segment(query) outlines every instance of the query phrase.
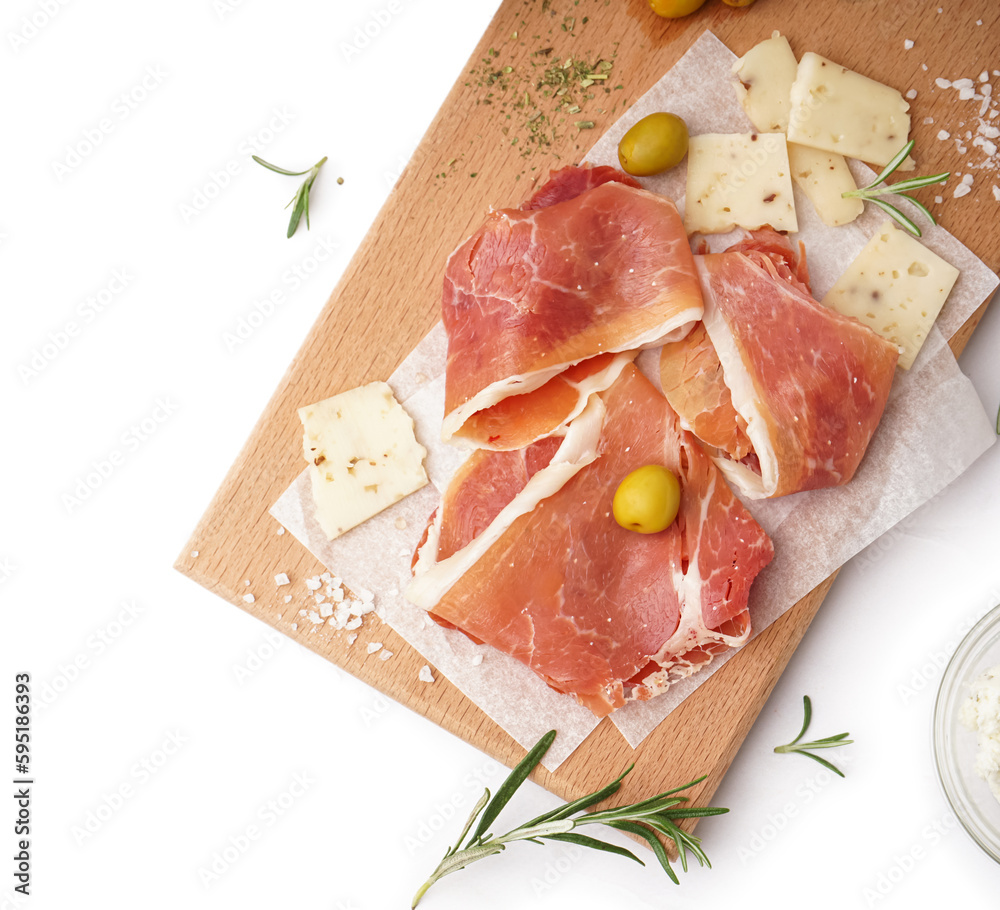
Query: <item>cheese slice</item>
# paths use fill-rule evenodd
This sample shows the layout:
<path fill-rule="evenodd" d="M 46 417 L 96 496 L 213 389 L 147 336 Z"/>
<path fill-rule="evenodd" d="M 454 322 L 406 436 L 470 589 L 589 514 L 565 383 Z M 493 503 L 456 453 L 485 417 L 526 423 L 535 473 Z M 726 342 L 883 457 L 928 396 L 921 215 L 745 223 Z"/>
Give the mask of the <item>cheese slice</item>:
<path fill-rule="evenodd" d="M 736 91 L 738 99 L 751 122 L 761 131 L 786 131 L 788 127 L 792 86 L 797 76 L 798 64 L 787 39 L 775 30 L 770 38 L 757 44 L 733 65 L 733 71 L 737 76 Z M 837 153 L 815 149 L 789 142 L 787 146 L 792 179 L 810 200 L 822 221 L 829 226 L 838 226 L 851 222 L 864 210 L 861 199 L 843 199 L 842 192 L 856 190 L 857 186 L 843 156 Z"/>
<path fill-rule="evenodd" d="M 777 230 L 797 231 L 797 224 L 785 137 L 780 133 L 753 133 L 749 134 L 703 134 L 691 137 L 689 144 L 684 222 L 688 233 L 724 233 L 738 226 L 753 230 L 767 224 Z"/>
<path fill-rule="evenodd" d="M 789 141 L 855 158 L 880 166 L 885 166 L 907 142 L 910 127 L 909 104 L 898 91 L 808 51 L 798 64 L 797 74 L 790 93 L 791 103 L 787 135 Z M 903 168 L 913 165 L 908 159 Z"/>
<path fill-rule="evenodd" d="M 798 64 L 787 39 L 775 30 L 770 38 L 758 43 L 733 64 L 733 71 L 739 80 L 736 84 L 737 97 L 746 114 L 757 129 L 763 132 L 786 132 L 788 125 L 791 87 L 796 77 Z"/>
<path fill-rule="evenodd" d="M 373 382 L 299 409 L 298 413 L 304 428 L 303 453 L 308 462 L 317 520 L 329 539 L 336 538 L 429 482 L 423 466 L 426 449 L 416 441 L 413 420 L 396 400 L 390 387 L 385 382 Z"/>
<path fill-rule="evenodd" d="M 846 315 L 855 317 L 900 347 L 899 368 L 908 369 L 913 363 L 959 274 L 957 269 L 926 248 L 910 234 L 893 227 L 893 223 L 887 219 L 823 299 L 823 303 Z"/>
<path fill-rule="evenodd" d="M 844 198 L 842 193 L 857 190 L 857 185 L 844 157 L 838 154 L 816 149 L 790 142 L 787 147 L 792 178 L 809 199 L 823 223 L 829 226 L 840 226 L 854 221 L 863 211 L 865 205 L 861 199 L 852 197 Z"/>

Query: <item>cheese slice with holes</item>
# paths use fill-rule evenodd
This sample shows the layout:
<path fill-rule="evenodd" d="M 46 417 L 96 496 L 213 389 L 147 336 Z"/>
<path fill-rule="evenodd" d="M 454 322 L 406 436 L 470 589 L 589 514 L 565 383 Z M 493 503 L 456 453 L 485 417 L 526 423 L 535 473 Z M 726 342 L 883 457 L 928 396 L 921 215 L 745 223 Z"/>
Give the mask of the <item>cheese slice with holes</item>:
<path fill-rule="evenodd" d="M 790 91 L 797 74 L 797 61 L 787 39 L 775 30 L 770 38 L 760 42 L 734 63 L 732 68 L 738 79 L 736 86 L 737 97 L 746 114 L 757 129 L 763 132 L 786 132 L 788 125 L 790 102 Z"/>
<path fill-rule="evenodd" d="M 780 133 L 752 133 L 748 134 L 703 134 L 691 137 L 689 143 L 684 222 L 688 233 L 724 233 L 737 226 L 753 230 L 767 224 L 779 231 L 797 231 L 797 223 L 785 137 Z"/>
<path fill-rule="evenodd" d="M 857 185 L 844 157 L 838 154 L 811 148 L 790 142 L 787 147 L 792 178 L 809 199 L 823 223 L 834 227 L 852 222 L 862 213 L 864 206 L 862 199 L 854 197 L 843 198 L 842 193 L 857 190 Z"/>
<path fill-rule="evenodd" d="M 929 250 L 910 234 L 896 228 L 887 219 L 823 299 L 823 303 L 846 315 L 855 317 L 900 347 L 899 368 L 908 369 L 913 363 L 959 274 L 959 270 Z"/>
<path fill-rule="evenodd" d="M 787 134 L 788 141 L 855 158 L 880 166 L 886 165 L 907 142 L 910 128 L 909 104 L 897 90 L 855 72 L 811 52 L 806 52 L 799 62 L 796 77 L 790 91 L 791 105 Z M 913 167 L 911 160 L 907 159 L 901 169 Z"/>
<path fill-rule="evenodd" d="M 423 463 L 427 450 L 416 441 L 413 420 L 396 400 L 390 387 L 385 382 L 373 382 L 299 409 L 298 413 L 304 428 L 303 451 L 308 462 L 317 519 L 328 538 L 332 540 L 428 483 Z"/>

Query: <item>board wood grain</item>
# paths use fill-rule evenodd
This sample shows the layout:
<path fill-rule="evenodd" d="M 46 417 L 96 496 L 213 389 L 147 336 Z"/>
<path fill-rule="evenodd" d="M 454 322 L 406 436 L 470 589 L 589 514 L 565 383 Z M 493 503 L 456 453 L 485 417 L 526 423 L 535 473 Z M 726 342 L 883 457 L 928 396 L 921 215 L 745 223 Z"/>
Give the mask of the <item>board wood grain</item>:
<path fill-rule="evenodd" d="M 297 599 L 278 608 L 261 596 L 253 605 L 243 602 L 244 579 L 269 579 L 283 571 L 297 581 L 325 570 L 290 534 L 278 535 L 268 509 L 302 469 L 297 408 L 373 379 L 387 378 L 439 318 L 441 277 L 447 254 L 475 228 L 487 208 L 514 204 L 553 167 L 578 161 L 596 138 L 709 28 L 738 55 L 779 28 L 799 53 L 810 49 L 903 90 L 918 88 L 913 131 L 922 174 L 955 167 L 952 144 L 936 141 L 937 122 L 948 121 L 954 93 L 931 92 L 935 76 L 976 78 L 1000 46 L 1000 7 L 992 0 L 951 3 L 943 21 L 934 2 L 847 0 L 820 5 L 763 0 L 746 9 L 733 9 L 712 0 L 696 14 L 676 21 L 658 19 L 641 0 L 504 0 L 291 365 L 177 561 L 176 568 L 205 587 L 509 766 L 525 751 L 442 677 L 433 686 L 417 682 L 423 658 L 377 620 L 366 621 L 354 646 L 327 627 L 292 630 L 287 618 L 308 604 L 301 583 L 287 588 Z M 742 650 L 680 706 L 633 752 L 607 718 L 554 774 L 538 769 L 534 779 L 567 800 L 599 787 L 634 760 L 636 766 L 617 798 L 626 802 L 704 774 L 708 777 L 692 794 L 696 805 L 708 802 L 832 584 L 833 575 Z M 508 119 L 511 104 L 499 82 L 483 84 L 483 75 L 508 65 L 517 73 L 537 61 L 540 50 L 546 59 L 612 59 L 614 88 L 580 114 L 594 121 L 594 130 L 557 128 L 551 143 L 524 154 L 531 136 L 525 117 Z M 934 206 L 941 223 L 996 272 L 1000 259 L 1000 233 L 994 229 L 997 209 L 986 181 L 977 181 L 970 195 Z M 986 301 L 951 342 L 959 354 L 985 310 Z M 381 640 L 395 655 L 389 662 L 368 658 L 364 644 L 369 639 Z M 931 204 L 935 187 L 917 194 Z"/>

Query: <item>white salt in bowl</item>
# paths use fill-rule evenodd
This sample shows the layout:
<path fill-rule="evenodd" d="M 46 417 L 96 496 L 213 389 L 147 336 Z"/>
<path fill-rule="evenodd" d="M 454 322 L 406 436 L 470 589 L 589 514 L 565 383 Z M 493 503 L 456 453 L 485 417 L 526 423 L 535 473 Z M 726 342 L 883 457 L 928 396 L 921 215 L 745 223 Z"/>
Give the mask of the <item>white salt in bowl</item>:
<path fill-rule="evenodd" d="M 933 749 L 940 783 L 947 799 L 958 820 L 972 838 L 990 857 L 1000 864 L 1000 803 L 991 791 L 989 785 L 976 772 L 977 734 L 963 725 L 960 719 L 962 705 L 969 697 L 971 684 L 985 671 L 1000 664 L 1000 605 L 982 618 L 962 640 L 944 671 L 934 709 L 933 724 Z"/>

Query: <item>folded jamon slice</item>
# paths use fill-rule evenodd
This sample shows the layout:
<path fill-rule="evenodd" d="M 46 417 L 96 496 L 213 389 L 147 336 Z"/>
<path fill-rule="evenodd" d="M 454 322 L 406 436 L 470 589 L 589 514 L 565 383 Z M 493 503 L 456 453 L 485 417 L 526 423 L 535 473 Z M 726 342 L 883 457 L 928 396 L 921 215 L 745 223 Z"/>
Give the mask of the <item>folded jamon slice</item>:
<path fill-rule="evenodd" d="M 682 222 L 671 200 L 638 188 L 612 168 L 562 168 L 521 208 L 492 211 L 481 228 L 450 256 L 445 273 L 442 314 L 448 337 L 444 439 L 468 446 L 503 450 L 518 449 L 543 436 L 557 432 L 582 411 L 592 393 L 609 387 L 620 365 L 606 355 L 655 346 L 684 336 L 702 316 L 701 293 Z"/>
<path fill-rule="evenodd" d="M 751 238 L 723 253 L 695 256 L 705 304 L 704 326 L 677 343 L 665 345 L 661 355 L 661 387 L 685 426 L 701 439 L 729 480 L 748 498 L 764 498 L 847 483 L 853 477 L 885 408 L 898 357 L 898 349 L 866 326 L 817 302 L 810 296 L 806 268 L 785 239 L 770 231 L 761 243 Z"/>
<path fill-rule="evenodd" d="M 751 631 L 747 606 L 750 583 L 774 555 L 770 540 L 734 495 L 694 437 L 680 428 L 676 414 L 644 376 L 629 363 L 611 388 L 594 396 L 561 440 L 546 439 L 517 452 L 477 451 L 449 488 L 419 551 L 407 597 L 442 621 L 521 660 L 557 691 L 570 694 L 600 717 L 634 699 L 646 700 L 710 661 L 716 652 L 743 643 Z M 649 463 L 664 464 L 678 475 L 681 487 L 680 511 L 674 524 L 658 534 L 638 534 L 619 527 L 611 513 L 616 485 L 632 470 Z"/>

